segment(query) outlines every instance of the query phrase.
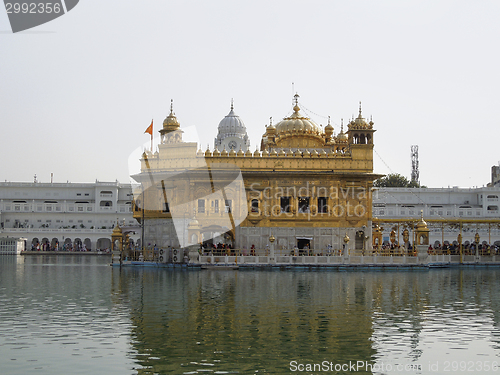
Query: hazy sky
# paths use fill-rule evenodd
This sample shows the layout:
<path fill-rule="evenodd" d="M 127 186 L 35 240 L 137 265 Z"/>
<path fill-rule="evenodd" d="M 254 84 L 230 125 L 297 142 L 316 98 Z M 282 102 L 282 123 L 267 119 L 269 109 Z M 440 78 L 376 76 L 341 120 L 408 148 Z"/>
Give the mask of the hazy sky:
<path fill-rule="evenodd" d="M 155 134 L 169 111 L 170 99 L 174 99 L 174 110 L 183 128 L 195 126 L 204 149 L 212 147 L 218 124 L 229 111 L 232 97 L 236 111 L 246 125 L 254 152 L 272 115 L 275 124 L 290 113 L 292 105 L 292 82 L 311 118 L 325 126 L 329 115 L 338 134 L 342 117 L 346 124 L 362 102 L 363 114 L 375 122 L 375 172 L 383 174 L 394 172 L 411 177 L 410 147 L 415 144 L 419 146 L 420 182 L 430 187 L 481 186 L 489 182 L 491 166 L 499 162 L 500 54 L 500 1 L 372 1 L 257 1 L 82 0 L 71 12 L 51 22 L 21 33 L 12 34 L 5 9 L 0 7 L 0 71 L 1 181 L 31 181 L 36 173 L 40 182 L 49 182 L 53 172 L 55 182 L 129 181 L 129 155 L 150 138 L 144 131 L 153 119 Z"/>

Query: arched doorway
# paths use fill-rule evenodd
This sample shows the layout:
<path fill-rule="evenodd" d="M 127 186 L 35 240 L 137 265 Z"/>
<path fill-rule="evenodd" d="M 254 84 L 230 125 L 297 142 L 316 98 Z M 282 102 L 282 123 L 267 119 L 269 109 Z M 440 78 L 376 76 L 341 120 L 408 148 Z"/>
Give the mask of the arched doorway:
<path fill-rule="evenodd" d="M 77 251 L 81 251 L 82 249 L 83 244 L 81 239 L 79 238 L 75 238 L 73 245 L 74 246 L 74 250 Z"/>
<path fill-rule="evenodd" d="M 89 238 L 85 238 L 85 239 L 83 243 L 85 247 L 85 248 L 87 251 L 91 251 L 91 240 Z"/>
<path fill-rule="evenodd" d="M 44 237 L 41 242 L 41 250 L 45 251 L 49 251 L 50 249 L 50 242 L 48 238 Z"/>
<path fill-rule="evenodd" d="M 70 238 L 66 238 L 64 242 L 63 249 L 64 247 L 64 250 L 68 251 L 72 251 L 73 249 L 72 240 Z"/>
<path fill-rule="evenodd" d="M 96 246 L 97 250 L 110 250 L 111 248 L 111 240 L 108 238 L 98 238 Z"/>

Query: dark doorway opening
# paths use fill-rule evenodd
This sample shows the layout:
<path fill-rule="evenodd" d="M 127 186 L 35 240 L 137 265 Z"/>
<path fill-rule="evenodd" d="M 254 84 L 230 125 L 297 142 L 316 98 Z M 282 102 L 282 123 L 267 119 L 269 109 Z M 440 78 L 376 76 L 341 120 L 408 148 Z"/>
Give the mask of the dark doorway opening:
<path fill-rule="evenodd" d="M 299 250 L 299 255 L 309 255 L 309 253 L 311 250 L 311 246 L 310 239 L 300 238 L 301 239 L 297 239 L 297 246 Z"/>

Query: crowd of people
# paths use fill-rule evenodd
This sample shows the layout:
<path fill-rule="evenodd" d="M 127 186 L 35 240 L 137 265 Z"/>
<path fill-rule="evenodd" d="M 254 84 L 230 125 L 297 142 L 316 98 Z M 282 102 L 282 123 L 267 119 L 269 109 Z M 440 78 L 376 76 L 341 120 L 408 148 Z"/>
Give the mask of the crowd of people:
<path fill-rule="evenodd" d="M 64 243 L 61 247 L 57 241 L 53 247 L 50 242 L 40 243 L 37 242 L 36 244 L 34 243 L 31 244 L 31 251 L 62 251 L 79 252 L 77 251 L 83 252 L 92 251 L 91 249 L 86 247 L 85 243 Z"/>

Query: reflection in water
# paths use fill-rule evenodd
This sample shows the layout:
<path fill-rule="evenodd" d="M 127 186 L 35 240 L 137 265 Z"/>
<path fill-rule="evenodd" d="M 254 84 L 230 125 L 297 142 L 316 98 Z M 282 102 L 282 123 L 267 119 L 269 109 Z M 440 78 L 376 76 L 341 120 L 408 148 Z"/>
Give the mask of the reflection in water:
<path fill-rule="evenodd" d="M 109 257 L 101 258 L 90 256 L 72 256 L 14 257 L 8 260 L 0 255 L 0 362 L 2 375 L 7 374 L 130 374 L 135 363 L 126 356 L 130 350 L 129 337 L 131 326 L 127 312 L 112 304 L 109 297 L 111 292 L 109 283 L 110 277 Z"/>
<path fill-rule="evenodd" d="M 268 373 L 290 373 L 290 362 L 306 364 L 321 364 L 324 360 L 338 365 L 361 360 L 368 370 L 356 373 L 401 373 L 403 368 L 414 373 L 449 373 L 452 361 L 498 361 L 498 320 L 499 300 L 496 291 L 500 275 L 500 270 L 474 269 L 463 270 L 453 269 L 423 271 L 354 271 L 350 272 L 248 271 L 169 271 L 125 269 L 113 274 L 115 285 L 126 298 L 133 322 L 134 349 L 139 353 L 136 360 L 142 367 L 140 373 L 191 373 L 210 371 L 246 373 L 258 371 Z"/>
<path fill-rule="evenodd" d="M 278 373 L 288 371 L 290 361 L 296 360 L 302 363 L 312 363 L 316 361 L 338 361 L 342 359 L 371 359 L 375 352 L 371 345 L 372 325 L 369 311 L 364 299 L 372 300 L 365 295 L 363 282 L 346 274 L 331 273 L 243 271 L 164 272 L 123 269 L 120 274 L 120 290 L 129 300 L 134 327 L 134 346 L 141 355 L 138 359 L 145 373 L 178 372 L 181 367 L 185 373 L 210 368 L 215 371 L 237 371 L 241 373 L 259 372 Z M 353 337 L 353 326 L 356 333 Z"/>
<path fill-rule="evenodd" d="M 255 373 L 286 374 L 351 373 L 355 371 L 290 371 L 293 366 L 327 363 L 333 366 L 357 362 L 370 368 L 355 373 L 396 374 L 450 374 L 465 366 L 468 373 L 499 373 L 493 362 L 500 363 L 499 294 L 500 269 L 468 269 L 361 271 L 278 271 L 193 271 L 164 269 L 114 268 L 108 266 L 109 258 L 89 257 L 0 257 L 0 362 L 3 374 L 74 374 L 138 374 Z"/>

